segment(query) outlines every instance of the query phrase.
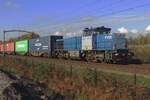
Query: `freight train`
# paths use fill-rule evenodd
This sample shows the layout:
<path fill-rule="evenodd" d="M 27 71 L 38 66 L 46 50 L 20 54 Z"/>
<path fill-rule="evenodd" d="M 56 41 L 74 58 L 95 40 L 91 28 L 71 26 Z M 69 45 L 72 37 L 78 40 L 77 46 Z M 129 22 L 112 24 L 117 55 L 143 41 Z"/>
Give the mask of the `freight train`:
<path fill-rule="evenodd" d="M 130 61 L 128 60 L 131 60 L 133 56 L 133 52 L 132 54 L 127 47 L 127 44 L 125 34 L 114 33 L 110 33 L 108 28 L 107 33 L 106 31 L 101 33 L 92 29 L 87 29 L 84 32 L 83 36 L 79 36 L 66 38 L 62 36 L 57 36 L 53 35 L 51 36 L 41 37 L 34 39 L 27 40 L 23 40 L 12 42 L 5 43 L 5 45 L 4 46 L 2 42 L 0 45 L 0 53 L 6 52 L 4 53 L 9 54 L 11 54 L 32 56 L 49 57 L 56 58 L 75 59 L 90 61 L 102 62 L 109 63 L 126 63 Z"/>

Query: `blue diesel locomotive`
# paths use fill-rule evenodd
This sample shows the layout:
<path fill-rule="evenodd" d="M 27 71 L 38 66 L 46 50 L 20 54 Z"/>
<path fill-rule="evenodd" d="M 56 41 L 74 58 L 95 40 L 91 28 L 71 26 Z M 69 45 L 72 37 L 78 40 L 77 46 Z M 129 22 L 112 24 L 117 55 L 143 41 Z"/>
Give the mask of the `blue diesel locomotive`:
<path fill-rule="evenodd" d="M 56 41 L 57 47 L 60 47 L 61 44 L 63 48 L 56 49 L 56 57 L 62 57 L 68 59 L 80 59 L 88 61 L 95 61 L 109 63 L 126 63 L 130 61 L 133 55 L 133 53 L 129 52 L 128 48 L 127 47 L 126 37 L 125 34 L 115 33 L 106 32 L 101 33 L 99 32 L 91 31 L 82 36 L 67 38 L 59 39 Z"/>

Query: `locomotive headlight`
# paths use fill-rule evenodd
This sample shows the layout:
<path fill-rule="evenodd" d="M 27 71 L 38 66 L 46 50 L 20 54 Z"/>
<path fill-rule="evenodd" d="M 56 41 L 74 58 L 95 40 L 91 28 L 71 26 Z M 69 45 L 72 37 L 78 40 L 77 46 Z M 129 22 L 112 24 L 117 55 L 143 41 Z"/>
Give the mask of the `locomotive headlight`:
<path fill-rule="evenodd" d="M 115 56 L 118 56 L 120 54 L 116 53 L 115 52 Z"/>

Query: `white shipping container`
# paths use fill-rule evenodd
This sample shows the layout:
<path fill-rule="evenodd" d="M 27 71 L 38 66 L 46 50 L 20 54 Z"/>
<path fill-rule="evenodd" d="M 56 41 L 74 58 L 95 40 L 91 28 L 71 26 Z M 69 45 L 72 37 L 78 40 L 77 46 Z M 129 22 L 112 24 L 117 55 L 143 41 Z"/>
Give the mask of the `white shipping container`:
<path fill-rule="evenodd" d="M 93 49 L 92 36 L 86 36 L 82 37 L 82 50 L 92 50 Z"/>

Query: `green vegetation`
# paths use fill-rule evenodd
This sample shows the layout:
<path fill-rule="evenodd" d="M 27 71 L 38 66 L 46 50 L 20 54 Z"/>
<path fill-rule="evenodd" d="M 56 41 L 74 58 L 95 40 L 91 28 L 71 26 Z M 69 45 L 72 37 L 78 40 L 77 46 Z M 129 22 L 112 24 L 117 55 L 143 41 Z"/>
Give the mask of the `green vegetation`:
<path fill-rule="evenodd" d="M 147 35 L 139 35 L 138 37 L 134 38 L 130 38 L 128 42 L 131 44 L 129 45 L 145 45 L 150 44 L 150 33 L 145 34 Z"/>
<path fill-rule="evenodd" d="M 130 49 L 134 52 L 136 57 L 140 59 L 143 63 L 150 63 L 150 33 L 148 34 L 144 36 L 144 35 L 137 36 L 139 37 L 132 39 L 131 37 L 128 42 L 129 46 L 129 50 Z"/>
<path fill-rule="evenodd" d="M 36 33 L 32 32 L 32 33 L 25 34 L 20 36 L 21 37 L 14 38 L 10 38 L 8 42 L 14 41 L 27 40 L 35 38 L 39 38 L 40 36 Z"/>

